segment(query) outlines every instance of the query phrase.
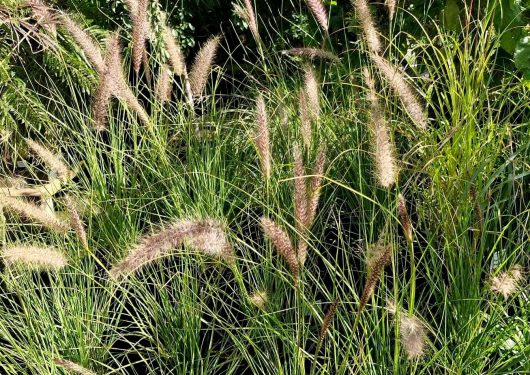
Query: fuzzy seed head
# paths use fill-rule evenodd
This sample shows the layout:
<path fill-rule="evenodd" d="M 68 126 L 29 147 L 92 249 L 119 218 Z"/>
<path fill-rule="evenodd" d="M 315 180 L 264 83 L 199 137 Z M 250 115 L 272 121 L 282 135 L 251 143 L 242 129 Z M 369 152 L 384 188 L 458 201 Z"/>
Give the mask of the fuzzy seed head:
<path fill-rule="evenodd" d="M 320 114 L 319 86 L 315 71 L 310 65 L 306 65 L 304 73 L 304 88 L 307 100 L 307 106 L 310 115 L 313 120 L 318 121 Z"/>
<path fill-rule="evenodd" d="M 490 289 L 495 293 L 502 295 L 506 299 L 517 291 L 520 282 L 522 281 L 523 277 L 522 267 L 519 265 L 514 265 L 509 271 L 500 273 L 497 275 L 490 278 Z"/>
<path fill-rule="evenodd" d="M 397 168 L 394 156 L 395 151 L 395 147 L 390 137 L 390 131 L 377 95 L 375 83 L 368 69 L 364 69 L 364 75 L 365 81 L 368 87 L 368 93 L 367 97 L 370 104 L 370 128 L 373 134 L 375 161 L 378 182 L 383 188 L 388 188 L 395 184 L 397 179 Z"/>
<path fill-rule="evenodd" d="M 173 71 L 177 76 L 182 76 L 186 75 L 186 70 L 185 59 L 181 49 L 175 38 L 171 29 L 166 25 L 163 30 L 163 38 L 167 51 L 169 55 L 169 60 L 171 64 Z"/>
<path fill-rule="evenodd" d="M 122 67 L 121 47 L 119 41 L 119 34 L 116 32 L 109 36 L 107 43 L 107 48 L 106 63 L 107 69 L 105 74 L 109 74 L 112 80 L 113 95 L 123 100 L 132 111 L 136 113 L 141 122 L 148 128 L 150 124 L 149 116 L 129 86 Z"/>
<path fill-rule="evenodd" d="M 211 219 L 198 220 L 194 219 L 182 219 L 173 223 L 153 234 L 143 237 L 136 246 L 131 249 L 126 257 L 115 265 L 110 271 L 110 275 L 115 278 L 129 274 L 150 263 L 162 257 L 169 255 L 172 250 L 185 246 L 192 250 L 198 251 L 210 256 L 222 258 L 231 262 L 233 251 L 223 227 L 219 221 Z"/>
<path fill-rule="evenodd" d="M 307 94 L 302 90 L 299 94 L 299 103 L 300 125 L 300 131 L 303 143 L 306 148 L 309 149 L 311 145 L 312 134 L 311 121 L 310 109 L 309 108 Z"/>
<path fill-rule="evenodd" d="M 61 367 L 66 370 L 79 375 L 96 375 L 95 373 L 73 362 L 60 358 L 56 358 L 52 361 L 58 366 Z"/>
<path fill-rule="evenodd" d="M 65 13 L 61 13 L 59 16 L 59 21 L 67 31 L 68 31 L 79 46 L 95 70 L 100 74 L 106 70 L 100 47 L 96 44 L 89 34 L 84 31 L 76 22 Z"/>
<path fill-rule="evenodd" d="M 390 62 L 384 58 L 375 54 L 371 54 L 372 59 L 379 70 L 388 83 L 401 100 L 409 116 L 417 127 L 421 130 L 426 130 L 428 120 L 425 109 L 416 96 L 413 89 L 406 80 L 403 74 L 394 66 Z"/>
<path fill-rule="evenodd" d="M 19 265 L 27 267 L 31 269 L 40 270 L 58 270 L 65 267 L 67 264 L 67 259 L 62 253 L 51 247 L 42 247 L 31 245 L 21 245 L 19 246 L 10 246 L 4 250 L 2 256 L 7 266 Z"/>
<path fill-rule="evenodd" d="M 195 58 L 189 77 L 191 88 L 193 95 L 197 97 L 201 96 L 206 84 L 208 78 L 210 74 L 212 65 L 221 40 L 221 36 L 216 36 L 209 39 L 203 46 Z"/>
<path fill-rule="evenodd" d="M 307 227 L 309 228 L 313 223 L 315 219 L 320 197 L 322 183 L 324 174 L 324 170 L 326 161 L 326 148 L 323 142 L 319 147 L 315 164 L 312 173 L 313 175 L 310 181 L 310 188 L 308 208 L 309 212 L 308 217 Z"/>
<path fill-rule="evenodd" d="M 413 240 L 413 229 L 411 221 L 406 205 L 406 201 L 403 195 L 399 193 L 398 198 L 398 202 L 397 207 L 398 211 L 398 215 L 401 225 L 403 229 L 404 235 L 408 243 L 411 243 Z"/>
<path fill-rule="evenodd" d="M 172 86 L 172 73 L 167 65 L 164 64 L 161 68 L 159 74 L 158 81 L 156 87 L 156 96 L 160 102 L 164 103 L 171 100 Z"/>
<path fill-rule="evenodd" d="M 134 70 L 138 75 L 142 61 L 142 56 L 144 55 L 145 51 L 149 28 L 148 13 L 148 0 L 138 0 L 135 11 L 131 14 L 132 24 L 132 62 Z"/>
<path fill-rule="evenodd" d="M 286 232 L 271 220 L 264 217 L 261 220 L 261 225 L 265 234 L 272 242 L 275 248 L 285 261 L 290 270 L 296 284 L 298 283 L 299 273 L 299 264 L 297 258 L 297 256 L 289 237 Z"/>
<path fill-rule="evenodd" d="M 260 159 L 262 173 L 266 180 L 270 179 L 271 171 L 270 140 L 269 135 L 268 120 L 264 98 L 260 95 L 257 99 L 257 104 L 256 108 L 257 116 L 257 127 L 254 138 L 255 143 Z"/>
<path fill-rule="evenodd" d="M 396 9 L 397 4 L 397 0 L 385 0 L 385 4 L 387 8 L 388 12 L 389 20 L 392 21 L 394 17 Z"/>
<path fill-rule="evenodd" d="M 46 165 L 49 169 L 57 175 L 57 177 L 63 180 L 68 180 L 72 174 L 72 173 L 66 164 L 62 160 L 49 150 L 40 144 L 30 139 L 27 139 L 27 143 L 31 150 L 36 153 L 39 157 Z"/>
<path fill-rule="evenodd" d="M 380 242 L 368 248 L 366 263 L 367 262 L 368 275 L 361 297 L 360 302 L 359 313 L 362 312 L 368 301 L 374 293 L 379 279 L 383 272 L 385 267 L 391 262 L 391 247 L 388 245 L 384 245 Z"/>
<path fill-rule="evenodd" d="M 308 197 L 304 168 L 302 152 L 297 144 L 293 145 L 294 169 L 294 208 L 296 228 L 299 235 L 299 239 L 297 251 L 298 255 L 298 260 L 301 265 L 303 265 L 307 257 L 307 243 L 304 238 L 308 227 L 309 218 L 308 217 Z"/>
<path fill-rule="evenodd" d="M 259 40 L 259 35 L 257 22 L 255 14 L 251 0 L 244 0 L 245 7 L 247 18 L 246 16 L 246 20 L 253 35 L 256 40 Z"/>
<path fill-rule="evenodd" d="M 351 0 L 354 7 L 356 11 L 358 20 L 362 30 L 365 37 L 368 48 L 371 52 L 375 54 L 379 54 L 382 50 L 382 46 L 377 28 L 370 12 L 369 6 L 367 0 Z"/>
<path fill-rule="evenodd" d="M 0 205 L 10 211 L 23 217 L 31 220 L 51 230 L 60 234 L 64 234 L 69 230 L 69 225 L 58 218 L 51 212 L 43 209 L 33 204 L 20 199 L 0 195 Z"/>
<path fill-rule="evenodd" d="M 400 335 L 402 344 L 409 360 L 414 360 L 420 358 L 425 353 L 426 341 L 426 335 L 423 323 L 417 317 L 410 317 L 403 313 L 400 318 Z"/>
<path fill-rule="evenodd" d="M 70 217 L 70 224 L 72 228 L 74 228 L 76 234 L 84 249 L 87 250 L 89 249 L 88 244 L 86 232 L 82 221 L 77 210 L 76 205 L 73 201 L 69 196 L 65 196 L 64 201 Z"/>
<path fill-rule="evenodd" d="M 266 291 L 256 291 L 251 295 L 249 299 L 251 304 L 260 309 L 264 308 L 268 301 L 268 295 Z"/>
<path fill-rule="evenodd" d="M 319 336 L 319 347 L 321 343 L 322 343 L 329 328 L 338 309 L 339 304 L 338 301 L 334 301 L 336 302 L 332 303 L 327 312 L 324 318 L 321 328 Z"/>
<path fill-rule="evenodd" d="M 306 0 L 307 5 L 310 10 L 315 18 L 322 29 L 327 35 L 328 32 L 328 18 L 326 9 L 321 0 Z"/>

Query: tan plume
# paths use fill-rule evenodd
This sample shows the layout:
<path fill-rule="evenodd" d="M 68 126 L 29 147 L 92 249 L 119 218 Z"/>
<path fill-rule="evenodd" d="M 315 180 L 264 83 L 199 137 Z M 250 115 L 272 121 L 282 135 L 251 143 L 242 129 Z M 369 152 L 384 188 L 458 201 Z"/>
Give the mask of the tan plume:
<path fill-rule="evenodd" d="M 328 17 L 326 9 L 321 0 L 306 0 L 307 5 L 310 10 L 320 26 L 327 35 L 328 32 Z"/>
<path fill-rule="evenodd" d="M 383 272 L 385 267 L 391 262 L 391 245 L 383 244 L 381 240 L 378 243 L 369 247 L 367 255 L 367 266 L 368 274 L 360 300 L 359 309 L 359 314 L 363 311 L 368 301 L 373 295 L 379 279 Z"/>
<path fill-rule="evenodd" d="M 390 131 L 386 119 L 384 115 L 384 111 L 379 101 L 376 90 L 375 83 L 370 74 L 369 70 L 365 67 L 364 71 L 365 79 L 369 92 L 368 97 L 370 104 L 370 128 L 373 134 L 376 171 L 378 181 L 381 186 L 387 188 L 395 184 L 397 179 L 397 168 L 394 156 L 395 152 L 395 147 L 390 137 Z"/>
<path fill-rule="evenodd" d="M 318 121 L 320 115 L 319 84 L 314 69 L 310 65 L 306 65 L 304 72 L 304 90 L 306 95 L 308 112 L 313 120 Z"/>
<path fill-rule="evenodd" d="M 266 291 L 255 291 L 249 298 L 250 303 L 256 307 L 260 309 L 264 308 L 268 301 L 268 295 Z"/>
<path fill-rule="evenodd" d="M 424 107 L 417 98 L 413 89 L 406 80 L 404 75 L 394 66 L 390 62 L 384 58 L 375 54 L 371 54 L 371 57 L 378 69 L 397 95 L 401 100 L 409 116 L 417 127 L 422 130 L 426 129 L 428 120 L 426 112 Z"/>
<path fill-rule="evenodd" d="M 259 40 L 259 36 L 257 20 L 255 14 L 253 6 L 251 0 L 244 0 L 244 2 L 247 18 L 246 16 L 246 20 L 253 35 L 256 40 Z"/>
<path fill-rule="evenodd" d="M 270 178 L 271 172 L 270 139 L 269 134 L 268 121 L 265 102 L 263 96 L 259 95 L 257 99 L 257 105 L 256 109 L 257 113 L 257 127 L 255 131 L 254 141 L 260 158 L 261 168 L 263 175 L 267 181 Z"/>
<path fill-rule="evenodd" d="M 44 210 L 37 206 L 21 199 L 0 195 L 0 205 L 12 212 L 23 217 L 31 220 L 55 232 L 63 234 L 67 232 L 69 228 L 69 225 L 58 218 L 52 213 L 47 210 Z"/>
<path fill-rule="evenodd" d="M 302 266 L 304 264 L 307 257 L 307 252 L 308 244 L 304 238 L 307 234 L 306 234 L 308 218 L 308 198 L 306 181 L 304 177 L 305 176 L 302 152 L 297 144 L 293 145 L 294 169 L 294 207 L 295 225 L 299 238 L 297 249 L 298 261 Z"/>
<path fill-rule="evenodd" d="M 311 117 L 308 102 L 307 95 L 304 90 L 301 90 L 299 94 L 299 104 L 300 126 L 300 131 L 302 139 L 304 145 L 308 150 L 311 146 L 312 132 L 311 121 Z"/>
<path fill-rule="evenodd" d="M 184 246 L 202 253 L 227 260 L 231 260 L 233 251 L 230 243 L 227 237 L 224 227 L 219 221 L 211 219 L 195 220 L 197 219 L 182 219 L 173 223 L 153 234 L 143 237 L 138 244 L 131 249 L 126 257 L 115 265 L 110 271 L 110 276 L 115 277 L 124 276 L 135 271 L 144 266 L 162 257 L 169 255 L 172 250 L 179 247 Z"/>
<path fill-rule="evenodd" d="M 68 180 L 72 175 L 72 171 L 68 167 L 62 160 L 49 150 L 42 145 L 30 139 L 27 139 L 27 143 L 31 150 L 35 152 L 51 171 L 55 173 L 59 179 L 64 180 Z"/>
<path fill-rule="evenodd" d="M 171 100 L 172 86 L 172 73 L 168 66 L 165 64 L 160 67 L 159 75 L 156 87 L 156 96 L 160 102 L 164 103 Z"/>
<path fill-rule="evenodd" d="M 134 11 L 131 15 L 132 23 L 132 63 L 134 71 L 138 74 L 142 61 L 142 57 L 145 51 L 149 28 L 148 13 L 148 0 L 138 0 Z"/>
<path fill-rule="evenodd" d="M 163 38 L 167 51 L 169 55 L 169 60 L 171 64 L 174 73 L 178 76 L 184 76 L 187 74 L 186 71 L 185 59 L 181 49 L 175 38 L 171 29 L 166 25 L 163 30 Z"/>
<path fill-rule="evenodd" d="M 76 205 L 67 194 L 64 198 L 65 205 L 68 211 L 70 218 L 70 226 L 74 229 L 76 234 L 84 249 L 87 250 L 89 249 L 85 228 L 83 223 L 77 210 Z"/>
<path fill-rule="evenodd" d="M 409 360 L 415 360 L 421 357 L 425 353 L 427 344 L 427 335 L 425 325 L 419 318 L 404 311 L 396 307 L 393 301 L 387 301 L 387 310 L 394 315 L 399 315 L 400 331 L 400 336 L 402 345 Z"/>
<path fill-rule="evenodd" d="M 72 373 L 80 375 L 96 375 L 95 373 L 73 362 L 60 358 L 56 358 L 53 360 L 56 365 Z"/>
<path fill-rule="evenodd" d="M 209 39 L 202 47 L 196 56 L 190 73 L 189 79 L 193 95 L 197 97 L 201 96 L 211 71 L 212 65 L 221 40 L 221 36 L 214 36 Z"/>
<path fill-rule="evenodd" d="M 374 21 L 370 12 L 369 6 L 367 0 L 351 0 L 353 5 L 356 10 L 358 19 L 362 30 L 365 37 L 368 48 L 371 52 L 375 54 L 379 54 L 382 49 L 382 45 L 379 34 Z"/>
<path fill-rule="evenodd" d="M 389 20 L 393 20 L 395 13 L 397 4 L 397 0 L 385 0 L 385 4 L 387 8 L 388 12 Z"/>
<path fill-rule="evenodd" d="M 4 261 L 8 266 L 19 265 L 38 270 L 57 270 L 67 266 L 67 259 L 62 253 L 51 247 L 41 247 L 33 245 L 18 245 L 16 246 L 10 246 L 5 249 L 2 254 Z"/>
<path fill-rule="evenodd" d="M 403 195 L 400 193 L 398 196 L 398 200 L 397 207 L 399 220 L 403 229 L 404 235 L 408 243 L 412 243 L 413 239 L 413 228 L 412 224 L 406 205 L 406 201 Z"/>
<path fill-rule="evenodd" d="M 100 74 L 104 73 L 106 69 L 100 48 L 91 37 L 88 33 L 83 30 L 72 18 L 65 13 L 61 13 L 59 17 L 59 21 L 70 34 L 79 46 L 95 70 Z"/>
<path fill-rule="evenodd" d="M 318 348 L 322 345 L 322 341 L 323 342 L 327 332 L 333 321 L 333 319 L 337 312 L 339 305 L 339 303 L 340 302 L 336 301 L 332 303 L 327 312 L 322 323 L 319 335 L 319 339 Z M 315 354 L 318 354 L 318 350 L 317 353 Z"/>
<path fill-rule="evenodd" d="M 500 294 L 506 299 L 517 291 L 519 285 L 523 278 L 522 266 L 518 265 L 515 265 L 508 270 L 509 271 L 499 273 L 498 275 L 490 277 L 490 289 L 495 293 Z"/>
<path fill-rule="evenodd" d="M 291 273 L 296 284 L 298 283 L 299 275 L 299 265 L 296 254 L 290 239 L 286 232 L 271 220 L 264 217 L 261 220 L 261 225 L 265 234 L 272 242 L 275 248 L 284 259 Z"/>
<path fill-rule="evenodd" d="M 107 40 L 107 50 L 106 61 L 107 69 L 105 73 L 111 76 L 112 81 L 113 95 L 123 100 L 132 111 L 135 112 L 140 120 L 145 126 L 150 127 L 150 123 L 149 116 L 129 86 L 122 67 L 121 47 L 119 41 L 119 35 L 117 32 L 110 35 Z"/>

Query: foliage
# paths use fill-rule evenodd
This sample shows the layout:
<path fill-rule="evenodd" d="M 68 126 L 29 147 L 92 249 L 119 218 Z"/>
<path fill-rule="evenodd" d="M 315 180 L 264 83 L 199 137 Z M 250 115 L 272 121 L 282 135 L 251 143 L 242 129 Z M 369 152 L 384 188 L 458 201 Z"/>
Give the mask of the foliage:
<path fill-rule="evenodd" d="M 247 27 L 252 20 L 234 15 L 226 1 L 198 0 L 174 4 L 150 2 L 147 64 L 137 73 L 130 68 L 132 37 L 130 10 L 122 2 L 56 1 L 53 8 L 67 10 L 98 47 L 117 30 L 124 54 L 113 71 L 113 99 L 106 102 L 107 123 L 103 130 L 94 128 L 94 104 L 107 71 L 99 72 L 67 29 L 58 25 L 54 32 L 32 18 L 28 8 L 3 5 L 1 31 L 0 95 L 1 205 L 3 197 L 53 182 L 56 177 L 45 159 L 27 150 L 27 138 L 38 141 L 72 169 L 72 178 L 61 180 L 56 191 L 22 198 L 60 220 L 75 219 L 64 195 L 71 196 L 81 222 L 66 234 L 52 232 L 2 207 L 0 243 L 41 243 L 61 249 L 68 258 L 68 267 L 54 272 L 13 267 L 3 261 L 0 276 L 0 372 L 7 374 L 56 374 L 65 371 L 56 360 L 65 359 L 99 374 L 235 374 L 462 373 L 514 374 L 530 372 L 530 308 L 526 276 L 506 298 L 491 287 L 492 279 L 529 266 L 530 178 L 530 93 L 516 67 L 526 69 L 527 39 L 520 39 L 513 62 L 502 46 L 510 30 L 497 27 L 505 3 L 487 2 L 476 12 L 452 2 L 407 2 L 390 22 L 384 6 L 369 4 L 386 46 L 381 56 L 413 91 L 413 99 L 425 106 L 429 119 L 425 131 L 413 125 L 405 104 L 370 52 L 355 11 L 345 4 L 326 3 L 331 18 L 328 37 L 303 2 L 255 2 L 259 35 L 255 40 Z M 227 260 L 198 251 L 187 239 L 174 248 L 121 280 L 108 272 L 138 244 L 154 244 L 145 239 L 181 219 L 215 218 L 222 223 L 236 256 Z M 187 89 L 187 73 L 170 75 L 170 99 L 160 97 L 158 86 L 170 62 L 162 31 L 167 22 L 184 51 L 186 70 L 192 72 L 194 56 L 209 35 L 223 33 L 225 38 L 211 70 L 207 64 L 206 90 L 190 93 Z M 373 118 L 386 121 L 400 175 L 392 187 L 381 187 L 376 174 Z M 308 243 L 308 259 L 300 268 L 300 281 L 259 225 L 264 216 L 273 221 L 293 245 Z M 300 190 L 314 200 L 313 182 L 322 144 L 327 153 L 314 225 L 300 226 Z M 285 51 L 297 47 L 323 48 L 336 59 L 311 59 Z M 271 177 L 262 174 L 263 137 L 263 126 L 270 133 Z M 410 356 L 410 330 L 423 344 L 419 356 Z M 374 277 L 374 251 L 390 248 L 384 259 Z M 303 117 L 303 92 L 321 107 L 306 109 L 309 120 Z M 268 297 L 257 304 L 254 292 L 265 292 Z M 85 228 L 89 246 L 80 239 L 79 228 Z M 200 242 L 204 247 L 219 240 L 214 236 Z M 363 291 L 369 280 L 375 283 L 370 294 Z M 462 23 L 447 23 L 458 12 Z M 137 105 L 146 111 L 147 122 L 141 119 Z M 374 77 L 375 92 L 369 91 L 369 76 Z M 129 88 L 137 106 L 122 92 Z M 218 19 L 238 21 L 219 25 Z"/>

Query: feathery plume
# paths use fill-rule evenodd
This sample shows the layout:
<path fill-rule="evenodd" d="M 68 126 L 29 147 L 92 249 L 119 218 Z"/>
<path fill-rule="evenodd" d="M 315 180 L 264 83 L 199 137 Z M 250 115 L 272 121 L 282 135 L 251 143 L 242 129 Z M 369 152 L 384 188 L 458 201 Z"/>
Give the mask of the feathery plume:
<path fill-rule="evenodd" d="M 337 63 L 340 62 L 340 58 L 328 51 L 317 48 L 303 47 L 301 48 L 295 48 L 281 51 L 282 53 L 293 56 L 305 57 L 312 60 L 317 58 Z"/>
<path fill-rule="evenodd" d="M 52 361 L 58 366 L 61 367 L 66 370 L 79 375 L 95 375 L 95 373 L 73 362 L 60 358 L 56 358 Z"/>
<path fill-rule="evenodd" d="M 307 257 L 307 249 L 308 245 L 304 238 L 306 234 L 308 218 L 308 199 L 306 182 L 304 178 L 304 169 L 302 153 L 298 145 L 296 143 L 293 147 L 294 167 L 294 206 L 295 226 L 299 235 L 299 239 L 297 248 L 298 260 L 301 265 L 303 265 Z"/>
<path fill-rule="evenodd" d="M 209 256 L 223 259 L 227 261 L 232 261 L 233 249 L 222 224 L 216 220 L 208 219 L 195 223 L 190 234 L 183 239 L 184 246 L 188 248 L 202 253 Z"/>
<path fill-rule="evenodd" d="M 247 22 L 251 31 L 251 32 L 256 40 L 259 40 L 259 35 L 257 21 L 251 0 L 244 0 L 244 2 L 246 10 L 247 17 Z"/>
<path fill-rule="evenodd" d="M 371 57 L 381 73 L 401 100 L 409 116 L 417 127 L 422 130 L 426 129 L 428 120 L 425 109 L 416 97 L 412 88 L 406 80 L 403 74 L 387 60 L 384 58 L 375 54 L 371 54 Z"/>
<path fill-rule="evenodd" d="M 31 245 L 27 246 L 23 245 L 17 246 L 10 246 L 3 251 L 2 257 L 8 266 L 15 265 L 20 265 L 39 270 L 57 270 L 67 266 L 67 259 L 62 253 L 50 247 L 40 247 Z"/>
<path fill-rule="evenodd" d="M 490 288 L 494 293 L 501 294 L 506 299 L 511 295 L 516 292 L 517 288 L 523 277 L 522 267 L 519 265 L 514 265 L 510 270 L 506 272 L 502 272 L 497 275 L 490 278 Z"/>
<path fill-rule="evenodd" d="M 25 6 L 29 7 L 32 12 L 32 17 L 38 24 L 43 26 L 51 35 L 56 35 L 56 20 L 55 13 L 52 8 L 48 6 L 40 0 L 29 0 L 25 2 Z"/>
<path fill-rule="evenodd" d="M 397 2 L 397 0 L 385 0 L 385 4 L 388 10 L 388 12 L 389 20 L 392 21 L 395 14 Z"/>
<path fill-rule="evenodd" d="M 303 143 L 306 148 L 309 149 L 311 145 L 312 132 L 311 125 L 311 119 L 310 112 L 308 104 L 307 94 L 302 89 L 299 94 L 299 104 L 300 126 L 300 130 Z"/>
<path fill-rule="evenodd" d="M 391 249 L 390 245 L 385 245 L 378 243 L 368 248 L 367 259 L 367 264 L 368 274 L 360 300 L 359 310 L 359 314 L 362 312 L 368 301 L 372 297 L 380 277 L 383 272 L 385 267 L 391 262 Z"/>
<path fill-rule="evenodd" d="M 390 138 L 388 125 L 383 113 L 383 109 L 380 105 L 376 90 L 375 83 L 366 67 L 364 70 L 365 81 L 369 89 L 368 99 L 370 103 L 370 127 L 373 133 L 375 153 L 375 162 L 378 181 L 381 186 L 387 188 L 395 184 L 397 177 L 397 169 L 394 156 L 395 148 Z"/>
<path fill-rule="evenodd" d="M 256 128 L 254 139 L 256 146 L 260 159 L 262 172 L 266 180 L 270 179 L 271 171 L 270 142 L 267 115 L 265 102 L 263 96 L 259 95 L 257 99 L 257 130 Z"/>
<path fill-rule="evenodd" d="M 310 181 L 310 188 L 308 208 L 308 221 L 305 225 L 309 228 L 312 225 L 315 218 L 320 196 L 322 182 L 324 173 L 324 169 L 326 161 L 326 149 L 325 144 L 322 143 L 319 147 L 315 164 L 312 174 L 314 174 Z"/>
<path fill-rule="evenodd" d="M 5 196 L 0 196 L 0 205 L 14 213 L 38 223 L 43 226 L 55 232 L 63 234 L 67 232 L 69 228 L 68 224 L 58 218 L 50 212 L 42 209 L 35 205 L 27 202 L 21 199 Z"/>
<path fill-rule="evenodd" d="M 143 124 L 148 127 L 150 126 L 149 116 L 132 91 L 127 82 L 122 67 L 121 47 L 119 41 L 119 34 L 116 32 L 109 36 L 107 43 L 107 54 L 106 59 L 107 65 L 107 69 L 104 74 L 108 74 L 112 79 L 113 94 L 124 101 L 130 109 L 136 113 Z"/>
<path fill-rule="evenodd" d="M 189 78 L 192 92 L 194 96 L 201 96 L 207 81 L 218 48 L 221 40 L 221 36 L 213 36 L 205 43 L 196 56 L 191 70 Z"/>
<path fill-rule="evenodd" d="M 200 251 L 207 255 L 218 257 L 223 259 L 230 260 L 232 253 L 232 249 L 220 222 L 211 219 L 199 220 L 181 219 L 167 226 L 154 234 L 142 238 L 138 244 L 132 248 L 127 256 L 121 261 L 116 264 L 109 272 L 112 277 L 118 277 L 131 273 L 163 256 L 169 255 L 170 251 L 181 246 L 186 246 L 193 250 Z"/>
<path fill-rule="evenodd" d="M 397 205 L 398 215 L 401 225 L 403 229 L 404 235 L 408 243 L 411 243 L 413 240 L 413 228 L 409 214 L 406 205 L 406 201 L 403 195 L 400 193 L 398 196 L 398 201 Z"/>
<path fill-rule="evenodd" d="M 60 158 L 55 155 L 49 150 L 40 144 L 30 139 L 27 139 L 27 144 L 39 157 L 46 165 L 49 169 L 55 173 L 59 179 L 65 180 L 69 179 L 72 173 L 68 167 Z"/>
<path fill-rule="evenodd" d="M 340 302 L 336 301 L 331 304 L 325 316 L 320 330 L 318 348 L 320 348 L 327 332 L 329 328 L 338 309 L 339 303 Z M 318 350 L 317 353 L 315 354 L 318 354 Z"/>
<path fill-rule="evenodd" d="M 169 68 L 165 63 L 160 69 L 159 75 L 156 87 L 156 97 L 163 103 L 167 102 L 171 99 L 172 87 L 172 73 Z"/>
<path fill-rule="evenodd" d="M 416 316 L 410 315 L 408 313 L 397 308 L 393 301 L 387 299 L 387 305 L 386 309 L 393 315 L 399 314 L 400 330 L 401 343 L 403 344 L 406 353 L 409 360 L 417 359 L 423 355 L 425 351 L 426 342 L 427 336 L 424 323 L 418 318 Z"/>
<path fill-rule="evenodd" d="M 115 50 L 119 48 L 118 33 L 113 33 L 108 37 L 106 42 L 105 71 L 100 73 L 98 87 L 93 98 L 92 108 L 94 119 L 94 128 L 98 131 L 104 131 L 107 127 L 108 108 L 110 105 L 112 98 L 116 93 L 118 85 L 114 82 L 119 78 L 113 76 L 113 72 L 110 66 L 118 62 L 112 61 L 116 59 Z"/>
<path fill-rule="evenodd" d="M 299 275 L 299 265 L 295 251 L 289 237 L 282 228 L 281 228 L 270 219 L 263 217 L 261 220 L 261 225 L 265 234 L 272 242 L 275 248 L 284 259 L 291 272 L 296 285 L 298 283 Z"/>
<path fill-rule="evenodd" d="M 409 360 L 413 360 L 422 356 L 425 352 L 426 340 L 426 335 L 423 323 L 417 317 L 409 317 L 402 313 L 400 320 L 400 330 L 401 342 L 402 342 L 406 353 Z"/>
<path fill-rule="evenodd" d="M 251 304 L 260 309 L 264 308 L 268 301 L 268 296 L 266 291 L 256 291 L 250 296 L 249 300 Z"/>
<path fill-rule="evenodd" d="M 320 112 L 319 90 L 319 86 L 314 69 L 310 65 L 306 65 L 304 73 L 304 90 L 306 94 L 307 102 L 307 106 L 309 110 L 310 115 L 313 120 L 318 121 Z"/>
<path fill-rule="evenodd" d="M 87 33 L 71 18 L 66 13 L 61 13 L 59 16 L 59 20 L 63 27 L 68 31 L 79 46 L 93 67 L 99 74 L 103 74 L 106 70 L 104 60 L 101 53 L 101 49 Z"/>
<path fill-rule="evenodd" d="M 366 40 L 368 48 L 372 53 L 377 54 L 381 53 L 382 47 L 378 31 L 375 25 L 374 21 L 370 12 L 369 6 L 367 0 L 351 0 L 353 5 L 356 10 L 358 19 Z"/>
<path fill-rule="evenodd" d="M 326 9 L 321 0 L 306 0 L 306 2 L 313 15 L 322 29 L 323 29 L 326 34 L 328 33 L 328 18 Z"/>
<path fill-rule="evenodd" d="M 173 71 L 177 76 L 182 76 L 186 75 L 186 70 L 185 59 L 181 49 L 179 45 L 178 45 L 170 27 L 165 26 L 163 30 L 163 38 L 167 51 L 169 55 L 169 60 L 171 64 Z"/>
<path fill-rule="evenodd" d="M 148 0 L 138 0 L 135 11 L 131 14 L 132 24 L 132 63 L 134 71 L 138 74 L 142 61 L 142 57 L 144 53 L 148 32 L 149 25 L 148 18 Z"/>
<path fill-rule="evenodd" d="M 114 89 L 112 77 L 107 73 L 105 73 L 100 75 L 98 86 L 96 91 L 92 100 L 92 108 L 94 123 L 94 129 L 98 131 L 104 131 L 107 127 L 108 109 L 110 105 Z"/>
<path fill-rule="evenodd" d="M 86 232 L 83 224 L 80 217 L 75 204 L 67 194 L 64 198 L 65 205 L 69 213 L 70 219 L 70 226 L 74 229 L 76 234 L 78 238 L 85 250 L 89 249 Z"/>

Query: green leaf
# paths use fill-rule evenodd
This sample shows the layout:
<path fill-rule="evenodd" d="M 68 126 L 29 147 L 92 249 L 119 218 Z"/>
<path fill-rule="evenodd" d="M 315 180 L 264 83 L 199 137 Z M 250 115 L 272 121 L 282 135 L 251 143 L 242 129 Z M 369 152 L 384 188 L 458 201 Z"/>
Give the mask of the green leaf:
<path fill-rule="evenodd" d="M 518 69 L 522 71 L 530 69 L 530 36 L 524 36 L 518 40 L 514 53 L 514 61 L 515 65 Z"/>

